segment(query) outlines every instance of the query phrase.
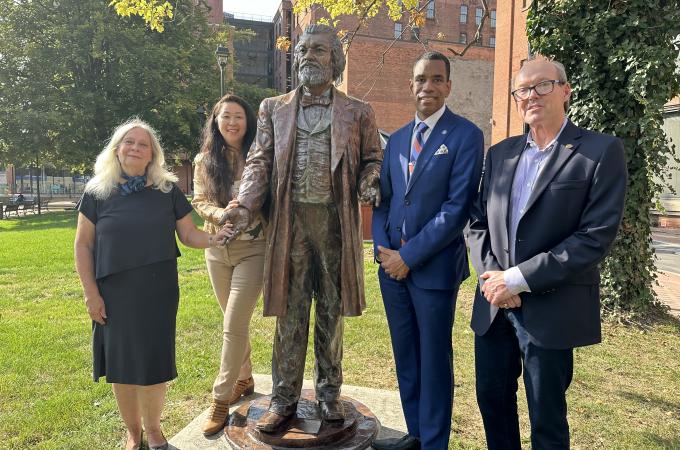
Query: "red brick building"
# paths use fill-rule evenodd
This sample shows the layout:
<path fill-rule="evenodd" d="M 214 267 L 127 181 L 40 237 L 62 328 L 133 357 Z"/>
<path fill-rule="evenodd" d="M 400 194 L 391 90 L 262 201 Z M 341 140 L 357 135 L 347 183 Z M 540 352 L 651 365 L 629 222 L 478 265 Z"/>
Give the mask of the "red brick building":
<path fill-rule="evenodd" d="M 452 48 L 460 53 L 468 41 L 473 39 L 482 10 L 480 0 L 434 0 L 426 10 L 426 22 L 419 30 L 413 30 L 408 26 L 409 18 L 407 13 L 400 22 L 393 22 L 384 10 L 368 21 L 368 26 L 361 27 L 351 41 L 347 57 L 347 66 L 338 84 L 340 90 L 370 103 L 375 110 L 379 128 L 391 133 L 412 119 L 415 112 L 408 85 L 413 63 L 425 50 L 438 50 L 450 56 L 452 64 L 452 92 L 447 101 L 452 110 L 472 120 L 484 131 L 487 146 L 490 140 L 494 50 L 496 33 L 496 0 L 488 1 L 492 18 L 486 21 L 482 31 L 482 42 L 469 49 L 464 57 L 457 57 L 447 49 Z M 327 16 L 323 8 L 315 8 L 293 16 L 289 37 L 293 42 L 287 58 L 291 55 L 297 39 L 307 25 Z M 355 31 L 358 20 L 353 17 L 341 17 L 337 29 Z M 276 17 L 284 17 L 295 2 L 284 1 Z M 285 91 L 290 89 L 284 82 L 289 80 L 281 74 L 277 90 Z M 286 35 L 286 26 L 277 27 L 275 18 L 275 35 Z M 291 86 L 295 86 L 295 74 L 291 74 Z"/>
<path fill-rule="evenodd" d="M 292 75 L 291 71 L 292 63 L 292 48 L 285 52 L 274 49 L 274 88 L 281 92 L 289 92 L 292 88 Z M 291 38 L 293 26 L 293 19 L 292 4 L 290 0 L 282 0 L 273 19 L 274 33 L 274 42 L 277 37 L 283 36 Z"/>
<path fill-rule="evenodd" d="M 204 2 L 210 9 L 208 16 L 208 22 L 212 24 L 219 24 L 223 23 L 223 0 L 205 0 Z M 203 3 L 198 0 L 195 3 Z"/>
<path fill-rule="evenodd" d="M 516 110 L 515 105 L 510 93 L 512 76 L 518 72 L 522 62 L 528 58 L 529 48 L 526 32 L 527 9 L 532 0 L 509 0 L 500 2 L 497 11 L 497 33 L 499 37 L 496 44 L 493 91 L 493 103 L 491 144 L 494 144 L 508 137 L 523 133 L 524 127 L 522 120 Z"/>

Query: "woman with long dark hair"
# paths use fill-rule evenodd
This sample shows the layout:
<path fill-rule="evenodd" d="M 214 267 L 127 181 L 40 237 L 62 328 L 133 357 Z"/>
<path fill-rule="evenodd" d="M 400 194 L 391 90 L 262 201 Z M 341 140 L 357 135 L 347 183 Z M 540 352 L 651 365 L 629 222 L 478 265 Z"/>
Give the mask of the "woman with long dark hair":
<path fill-rule="evenodd" d="M 206 263 L 213 289 L 223 313 L 223 345 L 220 369 L 213 386 L 213 399 L 208 417 L 202 428 L 204 435 L 211 435 L 223 429 L 228 417 L 229 405 L 238 401 L 240 397 L 255 392 L 250 359 L 249 323 L 262 288 L 265 244 L 262 218 L 258 216 L 239 237 L 225 247 L 206 249 L 205 253 Z M 215 104 L 205 124 L 201 149 L 195 160 L 194 192 L 193 207 L 205 221 L 204 230 L 208 232 L 220 229 L 219 223 L 230 201 L 236 197 L 247 154 L 256 132 L 256 115 L 246 101 L 234 94 L 227 94 Z"/>

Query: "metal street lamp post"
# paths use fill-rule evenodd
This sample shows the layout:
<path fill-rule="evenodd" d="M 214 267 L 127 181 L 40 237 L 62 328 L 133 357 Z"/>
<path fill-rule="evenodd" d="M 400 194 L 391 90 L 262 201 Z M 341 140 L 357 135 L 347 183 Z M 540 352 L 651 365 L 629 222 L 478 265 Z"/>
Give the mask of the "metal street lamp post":
<path fill-rule="evenodd" d="M 220 90 L 221 94 L 220 97 L 224 96 L 224 70 L 228 62 L 229 53 L 229 49 L 221 45 L 218 45 L 215 53 L 218 64 L 220 68 Z"/>
<path fill-rule="evenodd" d="M 204 105 L 200 103 L 196 109 L 196 112 L 199 118 L 199 122 L 201 126 L 202 126 L 208 112 Z"/>

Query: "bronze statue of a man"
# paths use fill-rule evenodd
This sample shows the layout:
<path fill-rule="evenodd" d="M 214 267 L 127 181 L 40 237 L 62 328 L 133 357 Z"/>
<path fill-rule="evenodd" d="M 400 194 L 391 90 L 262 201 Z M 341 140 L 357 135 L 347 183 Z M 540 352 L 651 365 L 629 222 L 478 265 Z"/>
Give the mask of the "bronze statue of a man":
<path fill-rule="evenodd" d="M 382 157 L 374 113 L 370 106 L 335 89 L 332 82 L 342 74 L 346 62 L 342 47 L 334 29 L 324 25 L 308 26 L 295 47 L 293 69 L 297 71 L 300 87 L 284 95 L 266 99 L 260 105 L 256 139 L 246 163 L 238 197 L 239 206 L 226 212 L 222 220 L 232 222 L 237 230 L 242 229 L 261 209 L 269 219 L 264 281 L 264 316 L 277 316 L 272 362 L 273 394 L 269 409 L 256 424 L 259 431 L 276 432 L 295 412 L 302 388 L 312 297 L 316 298 L 314 339 L 315 357 L 315 388 L 322 419 L 327 422 L 344 421 L 343 407 L 338 399 L 342 382 L 342 350 L 343 316 L 359 316 L 365 307 L 362 236 L 359 200 L 377 205 L 380 201 L 379 174 Z"/>

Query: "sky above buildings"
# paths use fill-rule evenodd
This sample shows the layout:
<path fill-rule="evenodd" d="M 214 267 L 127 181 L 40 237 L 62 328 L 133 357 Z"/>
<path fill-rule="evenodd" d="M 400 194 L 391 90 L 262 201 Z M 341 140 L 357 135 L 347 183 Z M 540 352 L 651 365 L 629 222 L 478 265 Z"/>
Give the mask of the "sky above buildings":
<path fill-rule="evenodd" d="M 225 12 L 244 14 L 249 14 L 273 17 L 281 0 L 223 0 L 223 8 Z"/>

